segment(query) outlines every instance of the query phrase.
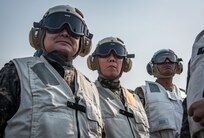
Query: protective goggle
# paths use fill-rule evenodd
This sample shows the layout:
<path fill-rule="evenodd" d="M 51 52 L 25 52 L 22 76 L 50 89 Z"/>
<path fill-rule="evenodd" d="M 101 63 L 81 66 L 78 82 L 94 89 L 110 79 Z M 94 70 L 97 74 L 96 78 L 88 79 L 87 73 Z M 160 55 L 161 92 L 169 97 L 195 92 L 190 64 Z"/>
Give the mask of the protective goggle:
<path fill-rule="evenodd" d="M 176 55 L 172 53 L 161 53 L 157 55 L 153 58 L 152 62 L 155 64 L 161 64 L 165 63 L 166 59 L 167 59 L 172 63 L 177 63 L 178 61 L 178 59 Z"/>
<path fill-rule="evenodd" d="M 94 56 L 106 57 L 108 56 L 112 53 L 113 53 L 119 58 L 127 57 L 130 58 L 134 58 L 134 54 L 128 54 L 125 48 L 125 47 L 118 43 L 110 42 L 106 43 L 104 43 L 98 46 L 97 47 L 93 54 L 91 55 Z"/>
<path fill-rule="evenodd" d="M 84 21 L 83 21 L 78 17 L 75 15 L 71 13 L 59 12 L 48 15 L 46 18 L 45 17 L 42 21 L 41 27 L 46 29 L 49 33 L 58 33 L 63 30 L 65 26 L 68 26 L 68 30 L 71 35 L 78 36 L 89 36 L 89 32 L 86 25 Z"/>

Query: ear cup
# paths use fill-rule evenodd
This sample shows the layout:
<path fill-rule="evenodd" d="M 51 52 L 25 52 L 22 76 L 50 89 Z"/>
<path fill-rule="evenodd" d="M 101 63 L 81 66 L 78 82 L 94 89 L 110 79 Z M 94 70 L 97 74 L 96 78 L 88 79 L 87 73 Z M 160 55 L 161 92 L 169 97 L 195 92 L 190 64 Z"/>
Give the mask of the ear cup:
<path fill-rule="evenodd" d="M 34 48 L 38 48 L 36 47 L 37 39 L 37 35 L 39 35 L 35 33 L 37 32 L 36 28 L 32 27 L 29 33 L 29 39 L 30 45 Z"/>
<path fill-rule="evenodd" d="M 150 62 L 149 62 L 146 67 L 146 69 L 149 75 L 153 75 L 153 64 Z"/>
<path fill-rule="evenodd" d="M 43 35 L 45 34 L 44 31 L 40 30 L 42 29 L 32 27 L 29 33 L 29 40 L 30 44 L 33 48 L 37 49 L 41 47 L 41 40 L 45 39 L 44 38 Z"/>
<path fill-rule="evenodd" d="M 181 74 L 183 71 L 183 64 L 180 62 L 178 62 L 176 72 L 177 74 Z"/>
<path fill-rule="evenodd" d="M 94 71 L 95 70 L 97 69 L 97 66 L 95 62 L 95 58 L 94 57 L 90 55 L 89 57 L 88 55 L 87 61 L 87 65 L 89 69 Z"/>
<path fill-rule="evenodd" d="M 123 64 L 123 71 L 126 72 L 130 71 L 132 67 L 132 60 L 129 58 L 125 58 Z"/>
<path fill-rule="evenodd" d="M 91 49 L 92 43 L 91 39 L 88 38 L 84 36 L 85 37 L 81 37 L 80 42 L 80 50 L 79 55 L 82 57 L 86 56 L 88 53 L 89 55 L 89 53 Z"/>

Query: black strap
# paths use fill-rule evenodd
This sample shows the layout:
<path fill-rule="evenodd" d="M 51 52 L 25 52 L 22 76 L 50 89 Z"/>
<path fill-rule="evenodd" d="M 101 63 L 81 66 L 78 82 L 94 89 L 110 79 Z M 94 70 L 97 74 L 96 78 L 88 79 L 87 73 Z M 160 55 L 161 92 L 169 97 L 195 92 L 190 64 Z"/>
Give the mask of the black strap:
<path fill-rule="evenodd" d="M 67 102 L 67 106 L 73 109 L 78 110 L 82 112 L 86 113 L 86 107 L 82 105 L 79 105 L 79 104 L 68 101 Z"/>
<path fill-rule="evenodd" d="M 197 55 L 204 54 L 204 47 L 200 47 L 198 50 Z"/>
<path fill-rule="evenodd" d="M 120 109 L 119 112 L 120 113 L 123 115 L 125 115 L 125 116 L 133 118 L 133 113 L 131 113 L 127 111 Z"/>

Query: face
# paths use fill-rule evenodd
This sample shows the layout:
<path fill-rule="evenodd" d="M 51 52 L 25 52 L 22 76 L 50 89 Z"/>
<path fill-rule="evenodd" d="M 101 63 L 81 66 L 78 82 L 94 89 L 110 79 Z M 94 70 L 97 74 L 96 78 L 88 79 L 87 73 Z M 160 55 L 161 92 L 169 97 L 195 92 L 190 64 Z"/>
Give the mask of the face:
<path fill-rule="evenodd" d="M 80 38 L 78 37 L 73 37 L 68 33 L 66 29 L 65 29 L 58 33 L 48 33 L 47 30 L 45 36 L 44 40 L 44 44 L 45 50 L 49 53 L 55 51 L 62 53 L 65 57 L 72 57 L 78 52 L 79 48 L 79 44 Z"/>
<path fill-rule="evenodd" d="M 111 54 L 105 57 L 98 57 L 99 68 L 100 68 L 99 76 L 105 79 L 113 79 L 117 78 L 120 74 L 122 67 L 123 62 L 123 58 L 120 58 L 115 55 L 112 52 Z"/>
<path fill-rule="evenodd" d="M 175 71 L 177 63 L 173 63 L 168 60 L 170 59 L 166 59 L 164 63 L 162 64 L 156 64 L 157 67 L 160 74 L 166 76 L 170 76 L 175 74 Z"/>

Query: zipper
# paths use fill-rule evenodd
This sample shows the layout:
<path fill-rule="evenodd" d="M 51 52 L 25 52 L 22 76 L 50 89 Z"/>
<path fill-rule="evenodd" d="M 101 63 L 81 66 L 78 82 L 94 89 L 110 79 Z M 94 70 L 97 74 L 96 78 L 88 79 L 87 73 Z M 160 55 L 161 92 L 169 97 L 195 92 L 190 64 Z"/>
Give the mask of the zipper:
<path fill-rule="evenodd" d="M 134 134 L 131 123 L 129 119 L 129 117 L 127 117 L 128 122 L 132 133 L 133 137 L 135 137 Z M 124 104 L 125 110 L 126 111 L 128 112 L 128 109 Z M 133 117 L 134 117 L 134 116 L 133 115 Z"/>
<path fill-rule="evenodd" d="M 76 117 L 76 121 L 77 127 L 78 138 L 80 138 L 80 130 L 79 125 L 78 114 L 78 110 L 75 110 L 76 114 L 75 113 Z M 76 96 L 75 98 L 75 102 L 77 105 L 80 99 L 80 97 Z"/>

